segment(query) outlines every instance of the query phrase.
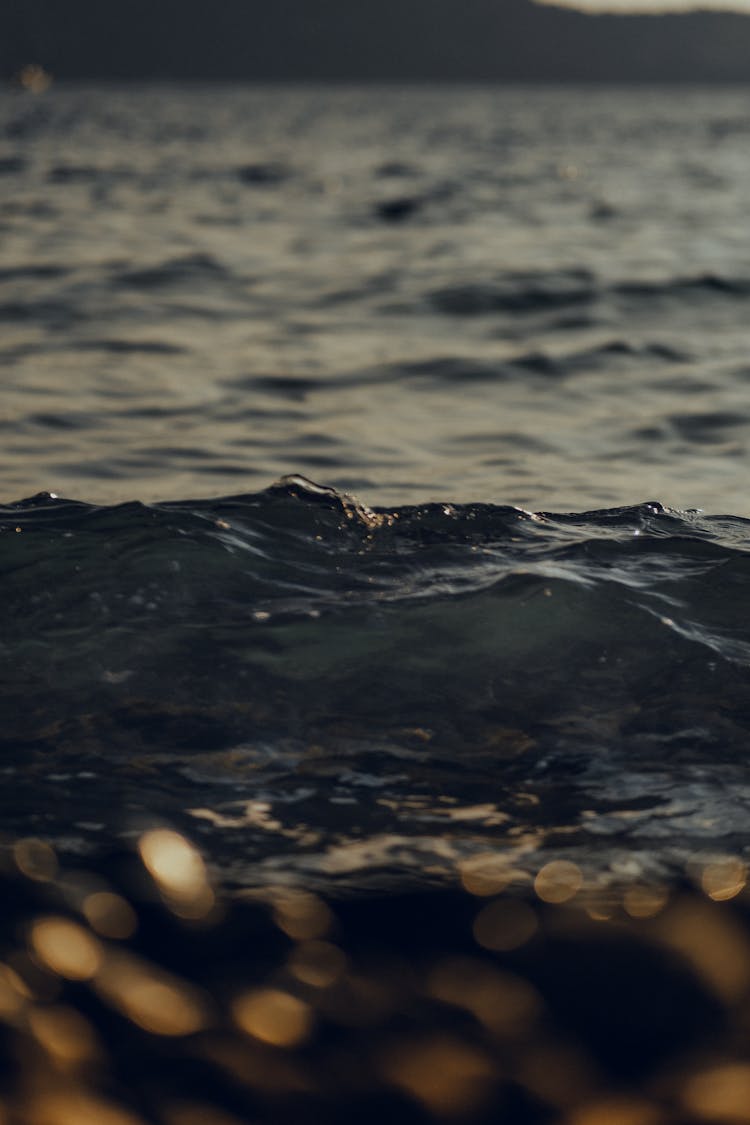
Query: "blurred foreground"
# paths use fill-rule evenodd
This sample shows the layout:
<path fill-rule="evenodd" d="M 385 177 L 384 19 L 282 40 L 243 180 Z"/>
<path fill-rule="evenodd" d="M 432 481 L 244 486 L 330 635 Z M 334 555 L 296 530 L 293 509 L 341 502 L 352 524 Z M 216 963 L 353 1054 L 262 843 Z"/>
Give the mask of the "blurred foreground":
<path fill-rule="evenodd" d="M 143 834 L 135 851 L 115 854 L 95 869 L 63 870 L 45 842 L 24 838 L 4 847 L 0 1032 L 3 1125 L 209 1125 L 377 1122 L 559 1122 L 571 1125 L 656 1125 L 668 1122 L 750 1122 L 750 903 L 744 866 L 729 858 L 706 865 L 679 889 L 634 884 L 603 898 L 586 889 L 573 863 L 549 862 L 522 895 L 508 893 L 497 856 L 486 854 L 462 865 L 455 889 L 332 902 L 287 888 L 242 901 L 223 902 L 210 885 L 202 859 L 186 838 L 167 828 Z"/>

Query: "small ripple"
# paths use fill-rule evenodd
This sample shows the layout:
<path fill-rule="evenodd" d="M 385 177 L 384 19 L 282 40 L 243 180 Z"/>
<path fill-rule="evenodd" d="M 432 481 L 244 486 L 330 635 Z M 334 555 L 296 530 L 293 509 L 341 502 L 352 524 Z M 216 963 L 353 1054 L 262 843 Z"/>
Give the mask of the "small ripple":
<path fill-rule="evenodd" d="M 23 302 L 19 300 L 0 304 L 0 321 L 16 322 L 21 321 L 36 321 L 66 325 L 85 319 L 85 314 L 69 302 L 41 299 Z"/>
<path fill-rule="evenodd" d="M 26 167 L 26 161 L 21 157 L 15 156 L 0 157 L 0 175 L 12 175 L 20 173 L 24 171 Z"/>
<path fill-rule="evenodd" d="M 589 303 L 597 297 L 598 291 L 593 275 L 588 270 L 575 269 L 558 273 L 531 273 L 508 274 L 494 282 L 472 283 L 442 287 L 427 294 L 427 299 L 438 311 L 448 315 L 463 316 L 485 315 L 497 312 L 534 312 L 572 305 Z"/>
<path fill-rule="evenodd" d="M 127 270 L 114 275 L 112 279 L 115 284 L 122 287 L 141 289 L 154 289 L 171 286 L 177 283 L 188 281 L 192 283 L 199 281 L 203 283 L 213 281 L 226 279 L 230 274 L 213 256 L 200 253 L 177 258 L 169 259 L 153 267 L 136 270 Z"/>
<path fill-rule="evenodd" d="M 325 468 L 341 469 L 346 467 L 346 458 L 323 454 L 306 452 L 303 449 L 299 454 L 299 458 L 305 467 L 310 467 L 314 469 Z M 371 466 L 379 463 L 371 459 L 363 459 L 363 463 Z"/>
<path fill-rule="evenodd" d="M 54 430 L 78 430 L 89 429 L 96 426 L 100 426 L 102 421 L 99 417 L 83 412 L 52 413 L 37 413 L 29 415 L 26 421 L 32 425 Z"/>
<path fill-rule="evenodd" d="M 91 340 L 79 340 L 70 345 L 72 350 L 102 351 L 115 354 L 145 354 L 170 355 L 185 354 L 188 349 L 174 344 L 162 341 L 145 341 L 114 339 L 95 339 Z"/>
<path fill-rule="evenodd" d="M 385 222 L 392 223 L 399 223 L 412 217 L 422 208 L 424 201 L 417 197 L 402 196 L 378 202 L 373 208 L 375 217 Z"/>
<path fill-rule="evenodd" d="M 215 464 L 202 463 L 191 466 L 194 472 L 206 475 L 237 476 L 247 477 L 249 470 L 248 464 L 244 464 L 220 462 Z"/>
<path fill-rule="evenodd" d="M 250 163 L 239 167 L 236 171 L 237 178 L 246 186 L 257 188 L 273 188 L 287 181 L 293 174 L 290 168 L 279 162 L 260 162 Z"/>
<path fill-rule="evenodd" d="M 416 166 L 403 162 L 394 160 L 382 163 L 373 171 L 376 178 L 403 178 L 416 176 L 419 171 Z"/>
<path fill-rule="evenodd" d="M 310 393 L 330 387 L 330 383 L 323 380 L 300 376 L 270 375 L 245 375 L 225 381 L 224 385 L 228 386 L 235 390 L 247 392 L 258 392 L 289 399 L 293 401 L 303 401 Z"/>
<path fill-rule="evenodd" d="M 446 440 L 446 445 L 476 449 L 483 446 L 490 446 L 495 449 L 505 447 L 526 452 L 537 453 L 549 452 L 551 448 L 550 444 L 536 437 L 526 433 L 507 431 L 490 431 L 455 435 Z"/>
<path fill-rule="evenodd" d="M 524 352 L 497 362 L 458 356 L 437 356 L 411 363 L 392 365 L 379 374 L 372 372 L 369 377 L 372 382 L 388 380 L 419 379 L 428 387 L 432 383 L 500 382 L 530 375 L 557 379 L 597 370 L 606 370 L 623 361 L 659 360 L 665 362 L 685 362 L 691 357 L 667 345 L 655 344 L 637 345 L 621 340 L 614 340 L 580 351 L 555 354 L 543 350 Z M 368 378 L 367 373 L 361 372 L 358 380 L 364 383 Z M 354 382 L 354 376 L 350 376 L 348 382 Z"/>
<path fill-rule="evenodd" d="M 675 277 L 660 281 L 627 281 L 616 284 L 613 288 L 614 293 L 625 297 L 649 300 L 660 297 L 680 296 L 692 294 L 699 296 L 708 293 L 731 297 L 742 297 L 750 294 L 750 279 L 726 277 L 718 274 L 708 272 L 691 277 Z"/>
<path fill-rule="evenodd" d="M 181 459 L 189 459 L 193 461 L 201 461 L 216 460 L 220 454 L 215 454 L 203 448 L 198 447 L 157 446 L 153 447 L 143 447 L 138 450 L 139 455 L 156 456 L 166 461 L 172 458 Z"/>
<path fill-rule="evenodd" d="M 122 418 L 153 419 L 176 418 L 182 416 L 194 414 L 195 410 L 193 406 L 178 407 L 174 406 L 148 405 L 139 405 L 126 408 L 116 412 L 116 416 Z"/>
<path fill-rule="evenodd" d="M 54 165 L 48 172 L 47 177 L 48 182 L 55 184 L 91 183 L 100 177 L 100 170 L 93 166 L 73 165 L 62 165 Z"/>
<path fill-rule="evenodd" d="M 491 382 L 506 380 L 510 373 L 505 365 L 482 361 L 467 357 L 449 357 L 441 356 L 402 365 L 390 369 L 392 377 L 422 378 L 440 383 Z"/>
<path fill-rule="evenodd" d="M 685 413 L 672 414 L 668 417 L 668 421 L 681 437 L 695 442 L 710 443 L 726 440 L 722 431 L 733 427 L 745 425 L 750 421 L 750 414 L 739 412 L 729 412 L 715 411 L 713 412 Z"/>
<path fill-rule="evenodd" d="M 54 279 L 67 276 L 73 271 L 69 268 L 55 263 L 42 263 L 32 265 L 30 264 L 0 268 L 0 282 L 24 280 L 37 280 Z"/>

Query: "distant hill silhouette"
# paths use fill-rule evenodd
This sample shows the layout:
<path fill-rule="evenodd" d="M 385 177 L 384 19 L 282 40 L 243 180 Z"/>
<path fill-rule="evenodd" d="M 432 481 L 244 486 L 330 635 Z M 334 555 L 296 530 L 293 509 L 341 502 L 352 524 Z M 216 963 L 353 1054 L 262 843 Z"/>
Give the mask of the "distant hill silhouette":
<path fill-rule="evenodd" d="M 750 74 L 750 18 L 723 12 L 665 16 L 586 16 L 572 11 L 536 6 L 528 0 L 191 0 L 6 0 L 0 6 L 0 73 L 8 77 L 26 62 L 39 62 L 60 78 L 118 78 L 362 80 L 575 81 L 745 81 Z"/>

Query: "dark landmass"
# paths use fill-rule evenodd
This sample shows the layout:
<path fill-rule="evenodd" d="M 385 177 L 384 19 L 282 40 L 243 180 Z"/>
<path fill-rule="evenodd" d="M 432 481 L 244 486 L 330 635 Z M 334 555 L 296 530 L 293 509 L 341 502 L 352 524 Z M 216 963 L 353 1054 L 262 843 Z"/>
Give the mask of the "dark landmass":
<path fill-rule="evenodd" d="M 130 4 L 106 5 L 97 0 L 6 0 L 0 12 L 0 74 L 10 77 L 28 62 L 41 64 L 59 79 L 110 79 L 364 81 L 745 81 L 750 53 L 750 19 L 724 12 L 664 16 L 592 16 L 536 5 L 527 0 L 406 0 L 278 0 L 273 4 L 249 0 L 155 0 L 131 0 Z"/>

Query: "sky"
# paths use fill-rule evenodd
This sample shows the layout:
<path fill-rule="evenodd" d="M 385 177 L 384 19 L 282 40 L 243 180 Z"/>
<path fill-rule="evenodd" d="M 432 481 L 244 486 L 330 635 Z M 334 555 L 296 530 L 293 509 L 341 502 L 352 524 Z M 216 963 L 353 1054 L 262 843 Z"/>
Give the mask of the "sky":
<path fill-rule="evenodd" d="M 148 79 L 541 81 L 745 81 L 750 75 L 750 19 L 735 12 L 622 15 L 625 4 L 643 11 L 690 5 L 692 0 L 450 0 L 119 0 L 0 0 L 0 76 L 9 78 L 30 62 L 41 64 L 58 79 Z M 703 7 L 718 3 L 750 12 L 750 0 L 701 0 Z"/>
<path fill-rule="evenodd" d="M 536 2 L 552 6 L 569 8 L 588 13 L 613 13 L 623 15 L 646 14 L 658 14 L 693 11 L 730 11 L 739 13 L 750 14 L 750 0 L 536 0 Z"/>

